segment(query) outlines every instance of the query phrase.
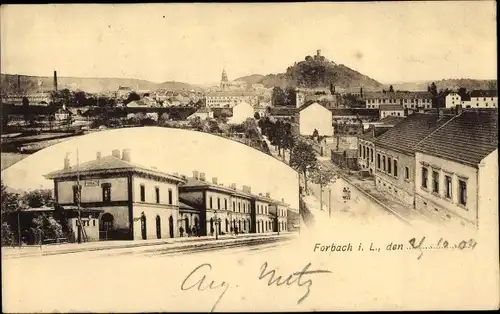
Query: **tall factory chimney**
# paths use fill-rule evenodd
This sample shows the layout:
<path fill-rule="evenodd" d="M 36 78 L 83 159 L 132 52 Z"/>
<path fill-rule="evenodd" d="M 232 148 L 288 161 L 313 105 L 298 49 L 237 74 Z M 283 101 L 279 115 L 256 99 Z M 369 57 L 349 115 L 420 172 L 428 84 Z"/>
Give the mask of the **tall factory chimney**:
<path fill-rule="evenodd" d="M 53 83 L 54 87 L 53 85 L 55 91 L 59 90 L 58 89 L 57 76 L 57 71 L 54 71 L 54 79 Z"/>

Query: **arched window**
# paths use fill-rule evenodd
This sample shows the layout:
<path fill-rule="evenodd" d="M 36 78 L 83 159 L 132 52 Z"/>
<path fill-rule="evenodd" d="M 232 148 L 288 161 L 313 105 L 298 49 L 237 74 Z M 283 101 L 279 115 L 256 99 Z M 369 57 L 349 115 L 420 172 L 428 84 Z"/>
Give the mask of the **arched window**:
<path fill-rule="evenodd" d="M 161 239 L 161 218 L 158 214 L 156 217 L 156 231 L 157 239 Z"/>

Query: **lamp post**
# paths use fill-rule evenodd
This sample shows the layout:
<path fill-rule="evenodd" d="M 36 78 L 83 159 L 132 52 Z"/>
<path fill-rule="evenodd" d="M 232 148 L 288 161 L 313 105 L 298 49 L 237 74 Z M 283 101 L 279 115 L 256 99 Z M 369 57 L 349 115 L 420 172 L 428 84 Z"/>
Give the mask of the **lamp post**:
<path fill-rule="evenodd" d="M 214 210 L 215 226 L 215 230 L 216 240 L 218 240 L 218 223 L 217 214 L 217 210 Z"/>

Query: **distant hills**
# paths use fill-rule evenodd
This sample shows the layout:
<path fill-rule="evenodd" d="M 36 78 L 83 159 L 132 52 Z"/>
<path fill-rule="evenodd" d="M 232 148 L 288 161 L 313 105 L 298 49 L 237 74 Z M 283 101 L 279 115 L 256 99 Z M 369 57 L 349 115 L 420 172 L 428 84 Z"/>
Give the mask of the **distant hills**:
<path fill-rule="evenodd" d="M 120 78 L 91 78 L 69 77 L 58 77 L 58 89 L 62 89 L 67 88 L 71 90 L 81 90 L 92 93 L 107 91 L 115 91 L 121 86 L 125 86 L 129 87 L 133 90 L 148 90 L 167 89 L 176 91 L 189 90 L 202 91 L 204 88 L 186 83 L 172 81 L 160 83 L 156 83 L 144 80 Z M 38 84 L 41 80 L 43 91 L 53 90 L 53 77 L 42 77 L 21 75 L 20 80 L 21 90 L 28 92 L 36 92 L 41 90 Z M 18 81 L 17 75 L 5 74 L 0 74 L 0 90 L 2 94 L 7 93 L 16 93 Z"/>
<path fill-rule="evenodd" d="M 497 80 L 487 80 L 465 79 L 445 79 L 437 81 L 426 81 L 416 82 L 398 83 L 392 84 L 395 91 L 396 90 L 421 91 L 425 91 L 430 84 L 435 83 L 438 90 L 457 90 L 462 87 L 468 90 L 497 90 Z M 384 87 L 388 89 L 389 84 Z"/>
<path fill-rule="evenodd" d="M 315 55 L 314 57 L 306 56 L 305 60 L 293 63 L 295 64 L 288 67 L 284 73 L 263 75 L 255 74 L 238 78 L 237 81 L 244 81 L 248 84 L 254 84 L 259 83 L 269 88 L 276 86 L 284 87 L 288 86 L 313 88 L 320 87 L 329 87 L 332 83 L 336 88 L 347 89 L 357 89 L 362 87 L 366 90 L 375 90 L 382 89 L 384 85 L 377 81 L 344 65 L 335 63 L 320 55 Z"/>

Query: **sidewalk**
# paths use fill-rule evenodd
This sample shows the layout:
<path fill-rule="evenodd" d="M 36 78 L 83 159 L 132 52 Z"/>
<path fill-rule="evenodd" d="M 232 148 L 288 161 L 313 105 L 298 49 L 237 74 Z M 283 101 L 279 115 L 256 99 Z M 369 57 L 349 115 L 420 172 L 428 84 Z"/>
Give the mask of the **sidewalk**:
<path fill-rule="evenodd" d="M 48 255 L 76 253 L 80 252 L 93 251 L 146 247 L 154 246 L 167 245 L 172 248 L 204 245 L 218 243 L 225 243 L 249 240 L 254 239 L 260 239 L 276 237 L 287 237 L 292 236 L 296 233 L 288 232 L 282 232 L 278 235 L 276 231 L 275 233 L 245 234 L 236 236 L 232 235 L 221 235 L 216 241 L 215 236 L 192 237 L 188 237 L 164 239 L 138 240 L 112 241 L 101 241 L 81 243 L 81 244 L 76 243 L 54 244 L 39 246 L 7 247 L 2 247 L 2 258 L 9 258 Z"/>

